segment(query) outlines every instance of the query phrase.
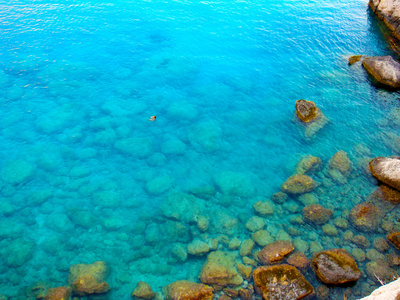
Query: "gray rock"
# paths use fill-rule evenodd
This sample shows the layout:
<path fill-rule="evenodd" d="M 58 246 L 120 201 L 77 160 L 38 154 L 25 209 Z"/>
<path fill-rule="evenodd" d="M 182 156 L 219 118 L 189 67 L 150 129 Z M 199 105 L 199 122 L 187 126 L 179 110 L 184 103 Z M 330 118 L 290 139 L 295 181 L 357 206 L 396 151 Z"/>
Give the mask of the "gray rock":
<path fill-rule="evenodd" d="M 396 89 L 400 88 L 400 64 L 396 61 L 390 56 L 378 56 L 374 57 L 368 57 L 363 59 L 362 64 L 365 69 L 376 81 L 384 86 Z"/>
<path fill-rule="evenodd" d="M 375 177 L 380 181 L 390 186 L 391 187 L 400 191 L 400 158 L 396 157 L 376 157 L 369 163 L 369 167 L 372 174 Z"/>

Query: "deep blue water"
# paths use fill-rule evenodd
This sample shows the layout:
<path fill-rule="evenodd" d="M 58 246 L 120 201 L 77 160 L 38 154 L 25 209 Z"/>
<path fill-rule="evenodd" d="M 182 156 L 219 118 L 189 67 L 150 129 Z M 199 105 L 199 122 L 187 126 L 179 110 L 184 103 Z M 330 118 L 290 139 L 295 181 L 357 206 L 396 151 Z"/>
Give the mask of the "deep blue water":
<path fill-rule="evenodd" d="M 66 284 L 70 265 L 105 260 L 112 268 L 109 280 L 113 299 L 128 299 L 138 280 L 148 281 L 156 292 L 170 282 L 180 279 L 196 280 L 205 257 L 190 257 L 184 262 L 178 262 L 170 252 L 176 243 L 184 247 L 194 239 L 200 238 L 207 241 L 223 234 L 243 240 L 252 236 L 244 225 L 253 214 L 253 202 L 270 198 L 294 171 L 296 164 L 304 154 L 319 156 L 325 165 L 335 152 L 345 150 L 353 163 L 353 172 L 347 184 L 319 190 L 320 204 L 335 209 L 335 217 L 340 217 L 372 192 L 376 184 L 365 171 L 366 161 L 373 157 L 399 154 L 398 94 L 374 88 L 359 64 L 348 67 L 347 59 L 352 54 L 382 55 L 391 53 L 377 23 L 369 11 L 366 0 L 346 0 L 299 1 L 295 0 L 235 1 L 69 1 L 0 1 L 0 169 L 1 175 L 0 238 L 0 284 L 5 295 L 14 296 L 24 287 L 43 280 L 54 286 Z M 294 102 L 301 98 L 314 101 L 330 121 L 311 138 L 306 138 L 302 127 L 294 121 Z M 294 198 L 283 205 L 276 205 L 274 215 L 268 218 L 268 229 L 275 238 L 280 229 L 288 230 L 290 216 L 300 214 L 304 205 Z M 299 238 L 318 240 L 323 248 L 346 247 L 351 250 L 352 245 L 337 245 L 333 238 L 326 239 L 321 229 L 306 225 Z M 170 207 L 170 199 L 186 193 L 192 196 L 198 188 L 209 188 L 217 192 L 211 196 L 190 198 L 188 208 L 183 200 L 177 200 L 178 207 Z M 205 215 L 210 221 L 209 231 L 203 235 L 196 227 L 194 215 Z M 177 230 L 165 207 L 174 211 L 184 210 L 179 220 L 184 232 Z M 368 293 L 376 283 L 366 279 L 355 287 L 359 295 Z M 314 177 L 319 183 L 326 179 L 322 173 Z M 228 251 L 228 246 L 220 242 L 220 249 Z M 155 123 L 147 120 L 153 115 L 157 116 Z M 345 230 L 339 230 L 339 241 Z M 370 289 L 360 286 L 366 282 Z"/>

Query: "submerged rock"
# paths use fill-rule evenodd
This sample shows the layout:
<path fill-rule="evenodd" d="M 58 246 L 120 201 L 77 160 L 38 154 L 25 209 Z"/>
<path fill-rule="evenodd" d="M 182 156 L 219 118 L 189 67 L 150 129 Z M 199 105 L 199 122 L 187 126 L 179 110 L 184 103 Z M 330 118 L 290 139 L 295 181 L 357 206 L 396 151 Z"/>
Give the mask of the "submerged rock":
<path fill-rule="evenodd" d="M 387 235 L 387 239 L 399 250 L 400 250 L 400 232 L 394 232 L 392 233 L 391 233 Z"/>
<path fill-rule="evenodd" d="M 396 157 L 397 158 L 387 157 L 376 157 L 369 163 L 369 167 L 372 175 L 380 181 L 393 188 L 400 191 L 400 158 Z"/>
<path fill-rule="evenodd" d="M 378 283 L 387 283 L 397 278 L 398 278 L 398 274 L 396 270 L 390 267 L 390 266 L 389 262 L 385 259 L 377 259 L 377 260 L 369 262 L 366 265 L 366 272 L 369 278 L 374 281 Z"/>
<path fill-rule="evenodd" d="M 301 194 L 312 191 L 316 186 L 315 182 L 310 176 L 298 174 L 295 174 L 287 179 L 282 185 L 281 188 L 282 192 L 288 193 L 291 194 Z"/>
<path fill-rule="evenodd" d="M 277 263 L 283 260 L 283 258 L 289 254 L 294 251 L 294 246 L 291 242 L 287 241 L 277 241 L 265 246 L 263 249 L 258 252 L 258 257 L 260 261 L 264 264 L 268 265 L 269 264 Z"/>
<path fill-rule="evenodd" d="M 69 287 L 58 287 L 56 288 L 51 288 L 47 290 L 46 295 L 44 299 L 47 300 L 65 300 L 70 299 L 71 292 L 71 288 Z"/>
<path fill-rule="evenodd" d="M 264 266 L 256 268 L 253 273 L 254 282 L 256 286 L 256 290 L 260 292 L 265 300 L 286 300 L 301 299 L 314 292 L 314 290 L 312 286 L 294 266 L 283 264 L 284 265 L 270 266 Z"/>
<path fill-rule="evenodd" d="M 310 261 L 303 252 L 297 251 L 293 253 L 292 253 L 288 259 L 287 258 L 287 263 L 299 269 L 303 270 L 307 269 L 310 265 Z"/>
<path fill-rule="evenodd" d="M 332 250 L 323 251 L 316 253 L 312 261 L 312 266 L 318 278 L 323 282 L 327 284 L 341 284 L 349 282 L 357 281 L 360 277 L 361 273 L 354 259 L 343 249 L 330 249 Z"/>
<path fill-rule="evenodd" d="M 400 191 L 397 190 L 387 185 L 382 183 L 378 187 L 369 197 L 370 201 L 372 201 L 376 200 L 389 203 L 393 205 L 396 205 L 400 203 Z"/>
<path fill-rule="evenodd" d="M 339 171 L 343 176 L 347 176 L 350 173 L 351 169 L 351 162 L 346 152 L 342 150 L 341 150 L 337 152 L 333 155 L 333 157 L 329 160 L 328 164 L 330 169 L 334 169 Z"/>
<path fill-rule="evenodd" d="M 104 280 L 108 272 L 108 268 L 105 262 L 101 261 L 96 262 L 91 264 L 80 264 L 74 265 L 70 267 L 69 280 L 71 284 L 73 293 L 79 296 L 85 296 L 95 294 L 100 294 L 108 292 L 110 289 L 109 285 Z"/>
<path fill-rule="evenodd" d="M 143 281 L 139 281 L 137 285 L 133 291 L 131 295 L 134 299 L 145 299 L 149 300 L 154 298 L 155 297 L 155 293 L 153 291 L 151 287 L 148 283 Z"/>
<path fill-rule="evenodd" d="M 231 253 L 219 251 L 209 253 L 206 261 L 203 265 L 199 277 L 202 283 L 210 285 L 215 285 L 220 287 L 231 286 L 237 286 L 242 284 L 243 278 L 237 273 L 236 266 L 235 255 Z"/>
<path fill-rule="evenodd" d="M 204 284 L 196 283 L 184 280 L 180 280 L 170 284 L 164 287 L 164 295 L 166 300 L 212 300 L 214 295 L 213 292 L 213 288 Z"/>
<path fill-rule="evenodd" d="M 352 225 L 359 230 L 364 232 L 373 231 L 377 230 L 382 220 L 383 215 L 381 210 L 373 204 L 369 202 L 363 202 L 363 203 L 356 205 L 350 212 L 349 218 Z"/>
<path fill-rule="evenodd" d="M 310 155 L 306 155 L 308 156 L 303 157 L 298 163 L 296 167 L 296 173 L 299 174 L 312 174 L 316 171 L 317 171 L 321 168 L 322 162 L 320 158 L 315 156 Z"/>
<path fill-rule="evenodd" d="M 400 88 L 400 64 L 396 61 L 390 56 L 377 56 L 375 57 L 368 57 L 363 59 L 362 64 L 366 71 L 370 75 L 380 84 L 386 87 L 397 89 Z"/>
<path fill-rule="evenodd" d="M 307 221 L 319 225 L 324 224 L 330 220 L 333 214 L 333 210 L 332 210 L 325 208 L 321 205 L 317 204 L 312 204 L 314 205 L 309 205 L 303 208 L 303 218 Z"/>

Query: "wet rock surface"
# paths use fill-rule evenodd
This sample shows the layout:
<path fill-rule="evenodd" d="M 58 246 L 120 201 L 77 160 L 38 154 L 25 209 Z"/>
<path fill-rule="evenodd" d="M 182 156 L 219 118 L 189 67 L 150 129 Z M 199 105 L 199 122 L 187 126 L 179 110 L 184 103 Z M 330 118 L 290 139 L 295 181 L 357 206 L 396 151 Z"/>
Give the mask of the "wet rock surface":
<path fill-rule="evenodd" d="M 356 228 L 361 231 L 367 232 L 372 231 L 376 231 L 382 220 L 383 214 L 379 207 L 369 202 L 364 202 L 357 205 L 351 210 L 349 217 L 351 224 Z"/>
<path fill-rule="evenodd" d="M 399 29 L 400 21 L 400 6 L 397 0 L 370 0 L 369 5 L 374 13 L 381 19 L 383 20 L 386 25 L 391 31 L 394 36 L 398 39 L 400 39 L 400 27 Z"/>
<path fill-rule="evenodd" d="M 155 297 L 155 293 L 153 291 L 151 287 L 147 282 L 141 281 L 137 284 L 131 295 L 134 299 L 145 299 L 149 300 L 154 298 Z"/>
<path fill-rule="evenodd" d="M 351 255 L 347 253 L 344 249 L 333 249 L 329 250 L 323 251 L 316 253 L 312 261 L 312 266 L 318 278 L 323 282 L 327 284 L 332 284 L 336 285 L 351 282 L 357 281 L 361 277 L 361 273 L 355 261 Z"/>
<path fill-rule="evenodd" d="M 314 120 L 318 117 L 319 113 L 319 110 L 313 101 L 309 101 L 302 99 L 298 100 L 297 100 L 295 105 L 296 107 L 296 113 L 300 120 L 306 123 L 308 123 Z"/>
<path fill-rule="evenodd" d="M 400 191 L 400 158 L 396 157 L 397 158 L 385 157 L 376 157 L 369 163 L 369 167 L 372 175 L 380 181 L 393 188 Z"/>
<path fill-rule="evenodd" d="M 236 267 L 235 256 L 231 253 L 220 251 L 216 251 L 209 254 L 206 261 L 203 265 L 199 277 L 202 283 L 209 285 L 214 285 L 222 287 L 229 286 L 237 286 L 242 284 L 243 278 L 237 273 Z"/>
<path fill-rule="evenodd" d="M 312 204 L 314 205 L 309 205 L 303 208 L 303 218 L 308 222 L 320 225 L 323 224 L 327 223 L 331 218 L 333 214 L 333 210 L 332 210 L 325 208 L 321 205 L 317 204 Z"/>
<path fill-rule="evenodd" d="M 282 185 L 281 188 L 282 192 L 290 194 L 301 194 L 312 191 L 316 186 L 315 182 L 310 176 L 306 175 L 299 174 L 295 174 L 287 179 Z"/>
<path fill-rule="evenodd" d="M 265 246 L 263 249 L 258 252 L 258 257 L 260 261 L 264 264 L 270 264 L 277 263 L 283 260 L 284 257 L 294 251 L 294 246 L 291 242 L 287 241 L 277 241 Z"/>
<path fill-rule="evenodd" d="M 400 250 L 400 232 L 394 232 L 389 234 L 388 233 L 387 238 L 393 245 L 394 246 L 399 250 Z"/>
<path fill-rule="evenodd" d="M 170 284 L 164 287 L 164 295 L 166 300 L 212 300 L 214 295 L 213 292 L 213 288 L 204 284 L 195 283 L 185 280 L 181 280 Z"/>
<path fill-rule="evenodd" d="M 400 88 L 400 64 L 396 61 L 390 56 L 378 56 L 374 57 L 370 57 L 364 58 L 362 64 L 364 68 L 371 77 L 376 80 L 378 84 L 388 88 L 396 89 Z"/>
<path fill-rule="evenodd" d="M 70 284 L 71 282 L 72 290 L 73 294 L 80 296 L 85 296 L 95 294 L 100 294 L 108 292 L 110 289 L 109 285 L 104 280 L 108 272 L 108 268 L 106 263 L 102 261 L 98 261 L 92 264 L 79 264 L 71 266 L 70 270 L 69 279 Z"/>
<path fill-rule="evenodd" d="M 283 264 L 284 265 L 258 267 L 253 273 L 254 282 L 258 293 L 262 294 L 263 299 L 280 300 L 284 300 L 301 299 L 314 292 L 314 290 L 312 286 L 294 266 Z"/>

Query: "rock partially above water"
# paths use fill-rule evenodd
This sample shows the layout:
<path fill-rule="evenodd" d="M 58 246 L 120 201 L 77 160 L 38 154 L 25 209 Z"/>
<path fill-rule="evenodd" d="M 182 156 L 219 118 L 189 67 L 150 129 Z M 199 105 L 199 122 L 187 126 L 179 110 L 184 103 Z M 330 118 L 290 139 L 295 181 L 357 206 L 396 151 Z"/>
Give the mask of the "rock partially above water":
<path fill-rule="evenodd" d="M 312 286 L 294 266 L 283 264 L 284 265 L 258 267 L 253 273 L 254 282 L 256 286 L 256 290 L 260 292 L 265 300 L 284 300 L 301 299 L 314 292 L 314 290 Z"/>
<path fill-rule="evenodd" d="M 341 284 L 349 282 L 357 281 L 360 277 L 361 273 L 354 259 L 343 249 L 330 249 L 332 250 L 322 251 L 315 255 L 312 261 L 312 265 L 315 272 L 319 279 L 323 282 L 327 284 Z"/>
<path fill-rule="evenodd" d="M 385 157 L 376 157 L 369 163 L 369 167 L 372 174 L 375 177 L 380 181 L 400 191 L 400 158 L 396 157 L 397 158 Z"/>
<path fill-rule="evenodd" d="M 170 284 L 164 287 L 164 294 L 166 299 L 169 300 L 212 300 L 214 295 L 213 294 L 213 288 L 203 284 L 200 284 L 184 280 L 180 280 Z"/>
<path fill-rule="evenodd" d="M 287 179 L 282 185 L 281 190 L 286 193 L 293 194 L 301 194 L 312 191 L 316 186 L 316 184 L 314 180 L 309 176 L 300 174 L 295 174 Z"/>
<path fill-rule="evenodd" d="M 306 123 L 308 123 L 314 120 L 318 117 L 319 113 L 319 109 L 317 107 L 314 102 L 305 100 L 303 99 L 299 99 L 301 100 L 297 100 L 295 105 L 296 109 L 296 113 L 300 120 Z"/>
<path fill-rule="evenodd" d="M 400 64 L 396 61 L 390 56 L 379 56 L 375 57 L 370 57 L 364 58 L 362 64 L 366 71 L 379 83 L 387 87 L 396 89 L 400 88 Z"/>
<path fill-rule="evenodd" d="M 349 65 L 353 65 L 354 64 L 362 59 L 363 55 L 356 55 L 349 57 L 348 61 Z"/>
<path fill-rule="evenodd" d="M 321 129 L 328 123 L 328 119 L 326 117 L 321 111 L 315 104 L 314 102 L 302 99 L 296 101 L 296 115 L 295 119 L 301 120 L 299 123 L 303 125 L 304 129 L 304 133 L 306 138 L 311 138 Z"/>
<path fill-rule="evenodd" d="M 384 22 L 392 32 L 393 35 L 399 39 L 400 39 L 400 26 L 399 28 L 400 22 L 400 3 L 396 0 L 370 0 L 369 5 L 373 11 L 378 17 L 384 21 Z"/>

